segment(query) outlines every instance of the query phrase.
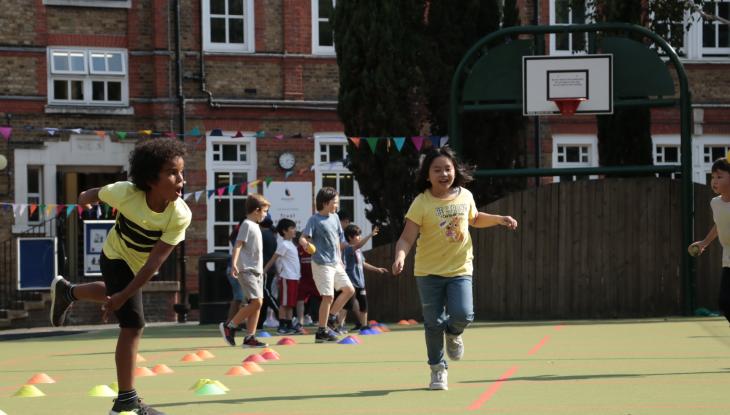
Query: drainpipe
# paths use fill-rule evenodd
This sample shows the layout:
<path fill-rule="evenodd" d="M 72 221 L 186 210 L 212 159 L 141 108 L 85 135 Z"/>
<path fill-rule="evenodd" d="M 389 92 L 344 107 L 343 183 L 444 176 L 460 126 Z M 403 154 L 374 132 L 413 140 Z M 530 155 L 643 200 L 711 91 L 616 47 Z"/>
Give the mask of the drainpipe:
<path fill-rule="evenodd" d="M 181 33 L 181 0 L 175 0 L 175 28 L 176 50 L 176 75 L 178 110 L 179 121 L 178 122 L 178 130 L 180 134 L 180 139 L 184 142 L 184 133 L 186 129 L 185 122 L 185 117 L 186 105 L 183 87 L 183 63 Z M 174 305 L 174 309 L 177 314 L 177 322 L 182 323 L 187 322 L 187 314 L 189 310 L 187 290 L 186 287 L 186 254 L 185 239 L 179 244 L 179 268 L 180 276 L 179 280 L 180 284 L 179 300 L 180 302 Z"/>

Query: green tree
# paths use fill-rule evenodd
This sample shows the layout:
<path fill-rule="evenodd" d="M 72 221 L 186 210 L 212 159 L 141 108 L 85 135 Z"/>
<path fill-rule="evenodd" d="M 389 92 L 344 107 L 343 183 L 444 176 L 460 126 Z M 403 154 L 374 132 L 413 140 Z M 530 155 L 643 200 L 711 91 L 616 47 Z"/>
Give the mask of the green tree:
<path fill-rule="evenodd" d="M 338 114 L 344 125 L 346 135 L 364 138 L 358 147 L 349 142 L 347 165 L 354 174 L 364 198 L 372 207 L 366 214 L 369 220 L 384 229 L 383 234 L 393 237 L 402 230 L 404 214 L 415 194 L 413 185 L 418 164 L 417 150 L 408 141 L 400 152 L 383 140 L 379 140 L 375 153 L 371 150 L 364 137 L 417 136 L 423 120 L 420 87 L 422 83 L 417 64 L 422 48 L 423 1 L 415 0 L 337 1 L 333 21 L 333 26 L 340 80 Z"/>

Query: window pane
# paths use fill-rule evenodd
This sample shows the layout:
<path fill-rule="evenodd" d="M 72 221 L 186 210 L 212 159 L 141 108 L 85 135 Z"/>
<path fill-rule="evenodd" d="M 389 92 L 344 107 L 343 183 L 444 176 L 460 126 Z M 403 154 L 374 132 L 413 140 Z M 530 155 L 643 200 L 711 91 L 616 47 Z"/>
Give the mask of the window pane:
<path fill-rule="evenodd" d="M 222 145 L 223 151 L 223 156 L 222 160 L 225 161 L 238 161 L 237 154 L 237 145 Z"/>
<path fill-rule="evenodd" d="M 67 54 L 53 53 L 53 69 L 59 71 L 68 71 L 69 69 L 68 58 Z"/>
<path fill-rule="evenodd" d="M 230 233 L 230 229 L 229 225 L 214 225 L 214 246 L 228 246 L 229 242 L 228 238 Z"/>
<path fill-rule="evenodd" d="M 320 21 L 318 27 L 319 25 L 319 46 L 334 46 L 333 39 L 333 35 L 330 23 Z"/>
<path fill-rule="evenodd" d="M 106 62 L 104 54 L 92 54 L 91 60 L 92 68 L 93 71 L 104 72 L 106 71 Z"/>
<path fill-rule="evenodd" d="M 571 15 L 572 19 L 571 23 L 576 24 L 580 24 L 585 22 L 585 4 L 582 2 L 574 1 L 572 5 L 571 11 Z"/>
<path fill-rule="evenodd" d="M 245 204 L 246 198 L 234 198 L 233 201 L 233 211 L 234 217 L 233 215 L 232 221 L 238 222 L 244 218 L 246 214 L 245 211 Z"/>
<path fill-rule="evenodd" d="M 233 43 L 244 44 L 244 19 L 229 19 L 229 43 Z"/>
<path fill-rule="evenodd" d="M 244 15 L 244 9 L 243 5 L 244 1 L 242 0 L 229 0 L 229 14 L 232 15 L 236 15 L 240 16 Z"/>
<path fill-rule="evenodd" d="M 240 185 L 241 184 L 245 182 L 247 182 L 247 173 L 237 172 L 238 173 L 233 173 L 233 177 L 232 184 Z M 236 190 L 238 191 L 240 195 L 240 189 Z"/>
<path fill-rule="evenodd" d="M 76 100 L 82 100 L 84 99 L 83 88 L 83 81 L 71 81 L 71 99 Z"/>
<path fill-rule="evenodd" d="M 569 50 L 569 34 L 565 33 L 557 33 L 556 35 L 555 33 L 556 44 L 555 46 L 556 50 Z"/>
<path fill-rule="evenodd" d="M 121 101 L 122 99 L 121 94 L 122 96 L 121 89 L 121 82 L 107 82 L 107 101 Z"/>
<path fill-rule="evenodd" d="M 216 172 L 214 178 L 214 188 L 216 189 L 227 186 L 230 184 L 230 174 L 227 172 Z"/>
<path fill-rule="evenodd" d="M 319 14 L 319 18 L 324 18 L 328 19 L 332 16 L 333 8 L 333 1 L 331 0 L 319 0 L 318 2 Z"/>
<path fill-rule="evenodd" d="M 211 42 L 220 43 L 226 43 L 226 24 L 225 19 L 219 18 L 211 18 L 211 35 L 210 33 Z"/>
<path fill-rule="evenodd" d="M 716 47 L 715 38 L 715 32 L 714 25 L 709 22 L 703 22 L 703 47 Z"/>
<path fill-rule="evenodd" d="M 92 100 L 97 101 L 104 101 L 105 97 L 104 90 L 104 86 L 105 88 L 104 82 L 99 81 L 95 81 L 93 82 L 92 83 Z"/>
<path fill-rule="evenodd" d="M 29 167 L 27 172 L 28 178 L 27 189 L 28 193 L 40 193 L 39 169 L 34 167 Z"/>
<path fill-rule="evenodd" d="M 579 147 L 571 146 L 570 147 L 566 147 L 566 156 L 567 162 L 579 162 Z"/>
<path fill-rule="evenodd" d="M 55 80 L 53 84 L 54 86 L 54 99 L 59 100 L 68 100 L 68 81 Z"/>
<path fill-rule="evenodd" d="M 585 34 L 573 34 L 572 38 L 573 42 L 572 49 L 574 51 L 581 51 L 586 50 L 586 43 L 587 43 Z"/>
<path fill-rule="evenodd" d="M 339 192 L 341 196 L 354 196 L 354 191 L 353 176 L 350 174 L 341 174 L 340 177 L 340 185 Z"/>
<path fill-rule="evenodd" d="M 570 7 L 569 6 L 570 0 L 555 0 L 555 24 L 569 24 Z"/>
<path fill-rule="evenodd" d="M 722 24 L 718 26 L 718 46 L 721 47 L 726 47 L 730 46 L 730 41 L 728 29 L 728 25 L 724 24 Z"/>
<path fill-rule="evenodd" d="M 215 215 L 215 221 L 218 222 L 230 221 L 230 199 L 226 198 L 218 198 L 217 195 L 214 195 L 211 201 L 214 205 Z"/>
<path fill-rule="evenodd" d="M 344 155 L 344 146 L 340 145 L 330 145 L 329 148 L 329 162 L 332 162 L 343 161 Z"/>
<path fill-rule="evenodd" d="M 327 162 L 327 146 L 322 144 L 321 146 L 320 144 L 320 162 Z"/>
<path fill-rule="evenodd" d="M 664 147 L 664 162 L 678 162 L 679 156 L 678 147 Z"/>
<path fill-rule="evenodd" d="M 341 215 L 346 215 L 351 218 L 354 218 L 354 201 L 352 200 L 340 200 L 340 204 L 339 211 Z"/>
<path fill-rule="evenodd" d="M 72 53 L 71 56 L 71 70 L 78 72 L 86 72 L 86 70 L 84 66 L 84 55 L 81 53 Z"/>
<path fill-rule="evenodd" d="M 718 16 L 725 19 L 729 19 L 730 17 L 730 3 L 728 2 L 723 2 L 718 4 Z"/>
<path fill-rule="evenodd" d="M 109 57 L 107 62 L 109 71 L 120 72 L 124 71 L 122 60 L 122 53 L 110 53 Z"/>
<path fill-rule="evenodd" d="M 324 174 L 322 178 L 322 186 L 325 187 L 331 187 L 336 189 L 337 187 L 337 175 L 333 174 Z"/>
<path fill-rule="evenodd" d="M 213 14 L 225 14 L 225 0 L 210 0 L 210 13 Z"/>

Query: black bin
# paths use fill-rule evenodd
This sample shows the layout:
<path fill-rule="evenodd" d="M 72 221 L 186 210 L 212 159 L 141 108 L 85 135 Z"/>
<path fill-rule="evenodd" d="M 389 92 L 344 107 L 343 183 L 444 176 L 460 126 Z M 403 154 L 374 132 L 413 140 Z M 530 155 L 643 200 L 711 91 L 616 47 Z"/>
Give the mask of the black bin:
<path fill-rule="evenodd" d="M 198 268 L 199 280 L 199 304 L 200 324 L 207 324 L 225 322 L 228 314 L 229 304 L 232 298 L 232 290 L 227 278 L 226 274 L 230 259 L 230 255 L 226 253 L 213 252 L 204 255 L 199 258 Z"/>

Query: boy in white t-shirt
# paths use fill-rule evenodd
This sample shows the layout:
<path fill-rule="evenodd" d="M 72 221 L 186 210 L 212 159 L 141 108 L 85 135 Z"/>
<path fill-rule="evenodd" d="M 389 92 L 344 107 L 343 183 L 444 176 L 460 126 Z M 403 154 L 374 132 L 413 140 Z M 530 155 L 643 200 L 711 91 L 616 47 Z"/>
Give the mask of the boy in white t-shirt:
<path fill-rule="evenodd" d="M 296 235 L 296 223 L 290 219 L 284 218 L 277 223 L 276 230 L 281 238 L 278 242 L 276 251 L 264 268 L 264 275 L 272 265 L 276 264 L 276 268 L 278 277 L 277 281 L 279 296 L 279 325 L 278 332 L 281 334 L 296 333 L 298 331 L 292 326 L 292 321 L 298 297 L 298 286 L 300 278 L 300 264 L 297 248 L 292 241 Z"/>
<path fill-rule="evenodd" d="M 711 188 L 718 196 L 712 199 L 710 203 L 713 215 L 714 225 L 703 240 L 692 243 L 688 248 L 691 255 L 700 255 L 714 239 L 718 238 L 723 248 L 722 259 L 722 270 L 720 292 L 718 297 L 719 307 L 726 319 L 730 322 L 730 153 L 728 157 L 719 159 L 713 163 L 711 171 Z"/>

